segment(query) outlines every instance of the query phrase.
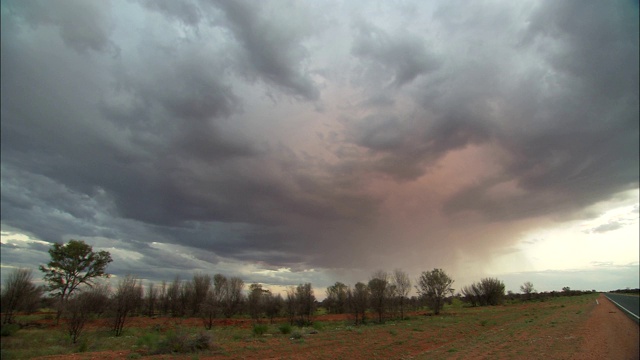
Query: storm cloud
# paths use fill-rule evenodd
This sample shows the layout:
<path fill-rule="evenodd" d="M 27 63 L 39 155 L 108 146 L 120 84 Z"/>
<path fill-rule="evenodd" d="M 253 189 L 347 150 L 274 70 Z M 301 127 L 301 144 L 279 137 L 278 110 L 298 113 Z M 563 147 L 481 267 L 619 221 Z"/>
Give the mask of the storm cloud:
<path fill-rule="evenodd" d="M 574 1 L 479 3 L 458 2 L 354 3 L 349 2 L 247 1 L 18 1 L 2 0 L 1 97 L 2 227 L 49 243 L 80 237 L 115 253 L 114 271 L 121 274 L 135 272 L 148 279 L 168 279 L 195 271 L 236 271 L 244 265 L 256 270 L 253 280 L 277 283 L 313 278 L 313 271 L 328 271 L 351 279 L 375 269 L 404 266 L 413 271 L 445 266 L 455 273 L 465 271 L 469 254 L 485 260 L 518 242 L 524 232 L 562 220 L 587 219 L 586 209 L 638 188 L 639 101 L 638 5 L 624 0 L 611 3 Z M 14 242 L 2 244 L 2 265 L 23 264 L 41 259 L 46 247 L 22 249 Z M 601 234 L 627 225 L 613 222 L 593 229 Z M 259 272 L 288 268 L 285 278 Z"/>

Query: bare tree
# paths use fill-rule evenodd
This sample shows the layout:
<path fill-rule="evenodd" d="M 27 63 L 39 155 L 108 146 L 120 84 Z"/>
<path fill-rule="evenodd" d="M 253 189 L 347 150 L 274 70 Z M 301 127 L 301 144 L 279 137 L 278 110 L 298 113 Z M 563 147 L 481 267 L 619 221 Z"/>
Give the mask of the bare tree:
<path fill-rule="evenodd" d="M 13 317 L 16 312 L 29 308 L 32 304 L 37 303 L 42 295 L 43 291 L 42 287 L 36 287 L 32 282 L 32 270 L 28 269 L 15 269 L 7 277 L 4 283 L 0 297 L 0 305 L 3 316 L 2 323 L 6 324 L 13 323 Z"/>
<path fill-rule="evenodd" d="M 224 308 L 223 312 L 226 318 L 230 318 L 237 313 L 243 300 L 242 291 L 244 287 L 244 281 L 237 277 L 231 277 L 226 282 L 226 287 L 224 301 Z"/>
<path fill-rule="evenodd" d="M 389 292 L 388 285 L 389 287 L 388 274 L 385 272 L 380 270 L 373 274 L 368 284 L 368 288 L 370 293 L 370 305 L 372 309 L 378 316 L 378 322 L 381 323 L 384 321 L 385 312 L 388 306 Z"/>
<path fill-rule="evenodd" d="M 155 312 L 158 300 L 158 290 L 151 281 L 148 285 L 147 289 L 146 300 L 146 312 L 149 317 L 153 317 L 155 314 Z"/>
<path fill-rule="evenodd" d="M 92 287 L 82 292 L 83 297 L 83 301 L 87 301 L 85 305 L 90 313 L 97 316 L 101 316 L 108 308 L 110 304 L 110 299 L 111 291 L 110 287 L 108 283 L 97 283 Z"/>
<path fill-rule="evenodd" d="M 311 319 L 314 311 L 315 311 L 315 298 L 313 290 L 311 283 L 306 283 L 304 284 L 300 284 L 296 289 L 296 296 L 297 309 L 296 311 L 299 317 L 299 325 L 301 326 L 306 325 L 311 323 Z"/>
<path fill-rule="evenodd" d="M 284 306 L 284 300 L 280 294 L 274 295 L 270 292 L 264 295 L 266 295 L 265 315 L 269 318 L 271 324 L 273 323 L 273 319 L 278 316 L 279 316 Z"/>
<path fill-rule="evenodd" d="M 263 289 L 261 284 L 254 283 L 249 286 L 249 292 L 247 298 L 247 308 L 250 316 L 254 321 L 259 322 L 262 315 L 265 309 L 266 296 L 270 291 Z"/>
<path fill-rule="evenodd" d="M 346 309 L 347 301 L 347 293 L 348 287 L 344 284 L 340 282 L 336 282 L 334 285 L 327 287 L 325 303 L 327 307 L 329 312 L 335 314 L 340 314 L 345 313 Z"/>
<path fill-rule="evenodd" d="M 113 328 L 116 336 L 121 336 L 127 316 L 131 314 L 139 305 L 142 299 L 143 289 L 140 281 L 130 275 L 128 275 L 120 281 L 112 300 L 112 304 L 114 313 Z"/>
<path fill-rule="evenodd" d="M 210 285 L 205 298 L 200 305 L 199 313 L 204 325 L 207 330 L 209 330 L 213 327 L 214 319 L 224 312 L 228 300 L 229 288 L 229 281 L 223 274 L 215 274 L 212 280 L 213 286 Z"/>
<path fill-rule="evenodd" d="M 64 312 L 67 321 L 66 322 L 67 331 L 73 343 L 76 343 L 78 339 L 83 332 L 85 325 L 92 317 L 101 315 L 105 310 L 109 304 L 109 286 L 106 284 L 96 284 L 96 285 L 80 293 L 76 293 L 69 297 L 65 303 L 66 308 Z"/>
<path fill-rule="evenodd" d="M 214 320 L 217 316 L 218 311 L 220 303 L 216 298 L 214 294 L 214 289 L 210 288 L 204 300 L 200 306 L 200 315 L 204 325 L 207 330 L 210 330 L 213 326 Z"/>
<path fill-rule="evenodd" d="M 347 296 L 349 307 L 351 311 L 355 318 L 355 325 L 366 322 L 365 314 L 368 307 L 370 293 L 367 285 L 361 282 L 355 284 L 354 289 L 347 289 Z"/>
<path fill-rule="evenodd" d="M 287 316 L 291 325 L 294 325 L 296 313 L 296 290 L 294 287 L 290 287 L 286 292 L 285 307 Z"/>
<path fill-rule="evenodd" d="M 405 301 L 411 288 L 411 282 L 408 274 L 403 271 L 399 269 L 394 270 L 393 278 L 395 287 L 399 302 L 400 311 L 400 315 L 401 319 L 404 319 L 404 309 Z"/>
<path fill-rule="evenodd" d="M 178 313 L 180 317 L 187 315 L 188 311 L 191 309 L 192 301 L 194 294 L 193 284 L 189 281 L 182 281 L 179 292 L 179 311 Z"/>
<path fill-rule="evenodd" d="M 163 280 L 160 287 L 158 298 L 160 310 L 161 315 L 167 315 L 169 312 L 170 307 L 170 303 L 167 291 L 167 284 L 166 280 Z"/>
<path fill-rule="evenodd" d="M 417 290 L 421 296 L 423 296 L 427 303 L 427 305 L 436 315 L 439 314 L 443 307 L 445 302 L 445 298 L 453 293 L 455 291 L 450 287 L 454 281 L 441 269 L 435 269 L 428 272 L 423 272 L 418 281 Z"/>
<path fill-rule="evenodd" d="M 86 323 L 90 318 L 91 314 L 92 300 L 89 292 L 84 292 L 79 294 L 75 294 L 68 298 L 67 302 L 65 304 L 66 309 L 65 316 L 67 319 L 66 323 L 67 331 L 73 343 L 75 344 L 83 331 Z"/>
<path fill-rule="evenodd" d="M 519 287 L 525 296 L 526 299 L 529 300 L 531 299 L 531 294 L 536 292 L 532 283 L 528 281 Z"/>
<path fill-rule="evenodd" d="M 172 316 L 175 317 L 179 316 L 180 303 L 179 300 L 180 295 L 181 281 L 179 275 L 177 275 L 169 286 L 167 290 L 167 302 Z"/>
<path fill-rule="evenodd" d="M 212 283 L 212 278 L 208 275 L 200 273 L 193 274 L 192 283 L 193 294 L 192 303 L 192 312 L 194 315 L 199 313 L 199 309 L 200 305 L 205 299 L 210 288 Z"/>

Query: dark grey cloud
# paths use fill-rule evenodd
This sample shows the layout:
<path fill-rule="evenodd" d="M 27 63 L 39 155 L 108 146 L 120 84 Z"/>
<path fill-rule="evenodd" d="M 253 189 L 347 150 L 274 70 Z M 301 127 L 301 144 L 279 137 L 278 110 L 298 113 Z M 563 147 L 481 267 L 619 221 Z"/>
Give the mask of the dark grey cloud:
<path fill-rule="evenodd" d="M 226 16 L 225 24 L 243 46 L 244 51 L 242 60 L 248 65 L 243 69 L 249 77 L 257 76 L 268 83 L 277 86 L 293 96 L 308 100 L 317 100 L 319 96 L 319 91 L 311 78 L 308 70 L 303 68 L 303 61 L 308 54 L 302 42 L 306 34 L 304 28 L 289 28 L 287 24 L 277 23 L 270 17 L 265 4 L 246 1 L 234 1 L 222 0 L 214 2 L 216 6 L 222 10 Z M 301 19 L 290 19 L 292 24 L 307 26 L 313 21 L 310 17 Z M 283 3 L 280 8 L 273 9 L 275 13 L 285 12 L 288 5 Z"/>
<path fill-rule="evenodd" d="M 185 1 L 177 2 L 169 0 L 160 0 L 156 1 L 152 0 L 140 0 L 140 3 L 150 10 L 158 12 L 170 18 L 181 21 L 183 24 L 191 26 L 197 26 L 202 19 L 203 13 L 196 3 Z"/>
<path fill-rule="evenodd" d="M 544 4 L 532 15 L 525 38 L 534 38 L 527 44 L 538 50 L 541 45 L 538 41 L 555 44 L 552 48 L 540 50 L 548 65 L 546 77 L 554 76 L 554 84 L 543 80 L 533 84 L 527 77 L 510 93 L 502 94 L 508 112 L 510 125 L 497 128 L 492 139 L 508 150 L 513 160 L 506 168 L 506 174 L 498 174 L 493 182 L 473 186 L 460 192 L 444 207 L 449 211 L 472 209 L 499 218 L 510 214 L 528 216 L 547 212 L 555 208 L 558 212 L 574 210 L 608 198 L 611 194 L 638 187 L 638 160 L 637 155 L 638 131 L 638 103 L 636 99 L 638 95 L 638 39 L 630 29 L 637 29 L 638 23 L 623 15 L 627 10 L 637 12 L 637 8 L 621 10 L 629 4 L 618 3 L 613 7 L 606 6 L 598 11 L 600 4 L 592 3 L 586 6 L 568 2 L 560 6 L 556 4 Z M 509 200 L 492 200 L 486 190 L 506 178 L 516 181 L 525 194 Z M 618 80 L 609 82 L 612 76 Z"/>
<path fill-rule="evenodd" d="M 2 1 L 1 97 L 2 224 L 48 242 L 85 238 L 118 257 L 115 274 L 134 272 L 146 278 L 188 277 L 189 271 L 219 269 L 241 275 L 247 269 L 289 269 L 298 275 L 255 275 L 282 284 L 295 277 L 321 276 L 305 269 L 333 269 L 396 267 L 400 258 L 411 267 L 453 259 L 456 247 L 500 254 L 499 247 L 509 249 L 524 230 L 512 222 L 542 215 L 574 217 L 587 207 L 638 186 L 638 26 L 637 5 L 564 2 L 493 6 L 450 2 L 439 4 L 409 3 L 380 14 L 372 4 L 218 1 L 59 2 Z M 43 256 L 43 245 L 25 250 L 15 242 L 3 244 L 3 264 L 35 261 Z M 455 154 L 476 152 L 481 161 L 462 165 Z M 482 246 L 466 242 L 468 235 L 483 232 L 490 234 L 477 240 Z M 490 228 L 499 222 L 506 231 Z"/>
<path fill-rule="evenodd" d="M 108 51 L 115 54 L 118 50 L 114 43 L 109 39 L 112 26 L 109 16 L 108 4 L 104 2 L 88 2 L 73 0 L 61 0 L 53 6 L 46 1 L 32 0 L 26 1 L 4 1 L 3 4 L 9 12 L 18 17 L 32 27 L 49 26 L 56 28 L 65 44 L 78 52 L 95 51 Z"/>
<path fill-rule="evenodd" d="M 440 59 L 428 51 L 424 42 L 424 37 L 416 34 L 399 33 L 392 35 L 373 25 L 360 20 L 356 26 L 357 34 L 354 41 L 352 51 L 354 55 L 372 61 L 364 74 L 366 78 L 375 78 L 379 76 L 390 85 L 398 87 L 410 83 L 419 76 L 433 71 L 440 67 Z"/>

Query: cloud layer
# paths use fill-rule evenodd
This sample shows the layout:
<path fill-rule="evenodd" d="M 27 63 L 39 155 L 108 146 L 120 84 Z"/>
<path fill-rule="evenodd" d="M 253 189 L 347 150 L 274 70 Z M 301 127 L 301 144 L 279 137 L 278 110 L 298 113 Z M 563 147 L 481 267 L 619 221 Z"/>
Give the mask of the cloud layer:
<path fill-rule="evenodd" d="M 514 2 L 479 3 L 455 2 L 357 3 L 334 1 L 311 2 L 189 1 L 86 2 L 68 1 L 2 1 L 2 225 L 52 243 L 80 236 L 123 251 L 119 273 L 135 271 L 157 279 L 171 271 L 215 270 L 232 263 L 263 269 L 288 268 L 302 278 L 304 269 L 327 269 L 339 274 L 360 274 L 376 268 L 406 267 L 413 269 L 443 267 L 462 272 L 467 253 L 478 263 L 518 241 L 523 233 L 554 220 L 589 217 L 583 210 L 638 187 L 639 102 L 638 6 L 630 2 Z M 605 233 L 623 225 L 612 222 L 592 230 Z M 14 258 L 9 247 L 3 243 L 3 264 Z M 171 259 L 171 252 L 189 255 Z"/>

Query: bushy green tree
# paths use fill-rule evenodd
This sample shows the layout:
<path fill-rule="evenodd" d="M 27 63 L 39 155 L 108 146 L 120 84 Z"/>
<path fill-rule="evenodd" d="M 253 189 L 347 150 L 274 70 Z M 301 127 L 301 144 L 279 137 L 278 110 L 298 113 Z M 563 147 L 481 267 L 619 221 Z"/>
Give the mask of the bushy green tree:
<path fill-rule="evenodd" d="M 106 272 L 106 268 L 112 261 L 110 253 L 106 251 L 94 252 L 92 247 L 83 241 L 71 240 L 66 244 L 55 243 L 49 250 L 51 260 L 46 266 L 42 265 L 38 268 L 44 273 L 44 279 L 48 284 L 49 290 L 57 296 L 59 301 L 59 308 L 57 316 L 57 322 L 59 320 L 66 298 L 72 294 L 79 286 L 83 284 L 91 286 L 96 278 L 105 277 L 110 277 Z"/>
<path fill-rule="evenodd" d="M 422 272 L 422 275 L 419 277 L 417 289 L 419 293 L 426 301 L 427 305 L 436 315 L 440 313 L 444 305 L 446 297 L 453 294 L 454 290 L 450 287 L 454 281 L 441 269 L 436 268 L 431 271 Z"/>
<path fill-rule="evenodd" d="M 333 314 L 341 314 L 346 311 L 347 293 L 348 287 L 344 284 L 340 282 L 336 282 L 334 285 L 327 287 L 325 303 L 329 312 Z"/>

